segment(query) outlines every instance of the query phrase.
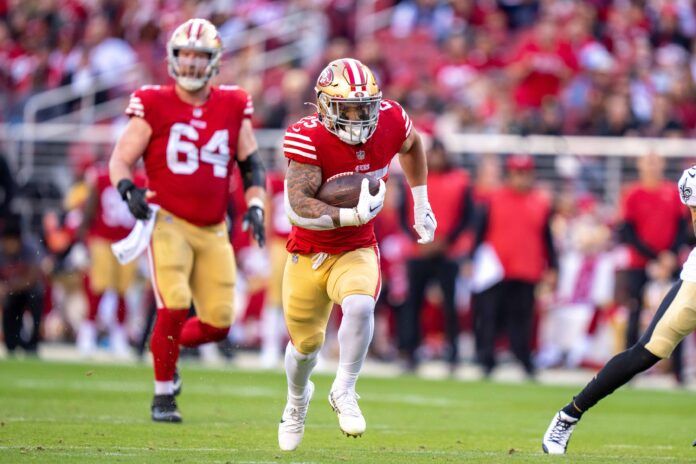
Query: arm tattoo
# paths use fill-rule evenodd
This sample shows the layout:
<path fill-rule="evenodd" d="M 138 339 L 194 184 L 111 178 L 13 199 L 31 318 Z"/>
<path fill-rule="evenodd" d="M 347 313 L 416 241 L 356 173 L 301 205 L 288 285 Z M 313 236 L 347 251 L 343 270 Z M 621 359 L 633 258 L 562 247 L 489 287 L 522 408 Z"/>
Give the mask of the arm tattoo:
<path fill-rule="evenodd" d="M 303 218 L 319 218 L 323 216 L 327 216 L 331 218 L 335 227 L 340 227 L 339 209 L 314 198 L 322 183 L 321 167 L 291 161 L 286 174 L 286 179 L 289 201 L 293 211 Z"/>

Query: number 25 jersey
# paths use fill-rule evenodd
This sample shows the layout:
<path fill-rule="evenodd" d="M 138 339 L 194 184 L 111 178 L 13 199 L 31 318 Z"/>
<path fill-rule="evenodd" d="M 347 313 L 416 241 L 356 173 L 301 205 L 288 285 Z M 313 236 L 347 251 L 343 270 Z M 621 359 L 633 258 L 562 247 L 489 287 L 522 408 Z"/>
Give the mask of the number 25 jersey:
<path fill-rule="evenodd" d="M 184 102 L 177 95 L 173 86 L 145 86 L 133 93 L 126 114 L 132 117 L 142 117 L 152 128 L 151 137 L 143 156 L 148 180 L 148 188 L 155 193 L 152 203 L 199 227 L 223 222 L 229 196 L 230 175 L 236 156 L 238 137 L 243 119 L 253 116 L 253 104 L 249 95 L 242 89 L 236 86 L 211 87 L 208 100 L 200 106 L 194 106 Z"/>
<path fill-rule="evenodd" d="M 292 161 L 321 167 L 322 182 L 340 173 L 351 172 L 363 173 L 387 181 L 390 163 L 412 131 L 411 119 L 397 102 L 389 100 L 381 100 L 380 114 L 375 132 L 364 144 L 348 145 L 326 129 L 318 119 L 316 114 L 302 119 L 288 128 L 285 135 L 283 148 L 285 156 Z M 376 245 L 373 222 L 355 227 L 345 227 L 321 231 L 305 229 L 294 225 L 287 244 L 288 251 L 301 254 L 323 252 L 335 254 Z"/>

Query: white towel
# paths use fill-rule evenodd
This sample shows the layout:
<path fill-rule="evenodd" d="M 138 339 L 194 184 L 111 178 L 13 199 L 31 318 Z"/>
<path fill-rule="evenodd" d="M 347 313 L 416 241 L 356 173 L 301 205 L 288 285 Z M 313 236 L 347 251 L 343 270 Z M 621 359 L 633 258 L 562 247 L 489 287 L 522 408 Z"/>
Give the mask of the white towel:
<path fill-rule="evenodd" d="M 153 231 L 159 206 L 150 204 L 150 209 L 152 213 L 149 219 L 145 220 L 137 220 L 135 225 L 127 237 L 111 245 L 112 251 L 116 257 L 120 264 L 124 265 L 134 260 L 144 252 L 149 245 L 151 236 Z"/>
<path fill-rule="evenodd" d="M 504 269 L 498 257 L 496 252 L 491 245 L 487 243 L 483 243 L 478 248 L 474 254 L 473 261 L 473 274 L 471 280 L 471 288 L 474 293 L 480 293 L 490 288 L 504 279 Z"/>

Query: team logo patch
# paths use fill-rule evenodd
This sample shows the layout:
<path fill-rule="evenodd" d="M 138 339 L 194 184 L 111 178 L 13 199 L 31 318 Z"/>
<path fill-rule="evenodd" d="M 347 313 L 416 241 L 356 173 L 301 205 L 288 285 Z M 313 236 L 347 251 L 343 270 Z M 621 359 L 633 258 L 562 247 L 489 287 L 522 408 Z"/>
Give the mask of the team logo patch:
<path fill-rule="evenodd" d="M 359 161 L 361 161 L 365 159 L 366 155 L 365 151 L 363 150 L 359 150 L 356 152 L 356 156 Z"/>
<path fill-rule="evenodd" d="M 688 201 L 691 197 L 693 193 L 691 188 L 686 185 L 686 181 L 681 185 L 679 185 L 680 194 L 684 203 L 688 202 Z"/>
<path fill-rule="evenodd" d="M 194 108 L 193 111 L 193 117 L 198 118 L 200 118 L 201 117 L 203 113 L 202 109 L 198 108 Z"/>
<path fill-rule="evenodd" d="M 297 254 L 293 254 L 291 259 L 293 264 L 297 264 L 299 259 Z"/>
<path fill-rule="evenodd" d="M 323 87 L 329 86 L 333 81 L 334 80 L 334 76 L 333 72 L 331 68 L 326 68 L 321 74 L 319 77 L 317 82 L 318 86 Z"/>

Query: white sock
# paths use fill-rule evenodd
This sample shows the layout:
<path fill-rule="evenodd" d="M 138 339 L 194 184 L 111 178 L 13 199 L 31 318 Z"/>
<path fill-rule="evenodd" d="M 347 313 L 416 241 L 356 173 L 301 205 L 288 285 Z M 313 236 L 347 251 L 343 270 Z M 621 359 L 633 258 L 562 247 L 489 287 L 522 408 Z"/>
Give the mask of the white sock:
<path fill-rule="evenodd" d="M 290 341 L 286 346 L 285 357 L 285 367 L 288 386 L 288 401 L 300 404 L 304 398 L 304 393 L 312 371 L 316 364 L 318 351 L 305 355 L 297 351 Z"/>
<path fill-rule="evenodd" d="M 375 301 L 370 295 L 352 295 L 345 298 L 342 303 L 343 317 L 338 332 L 339 352 L 339 364 L 336 378 L 332 386 L 332 390 L 354 390 L 357 379 L 368 350 L 374 331 L 374 313 Z"/>
<path fill-rule="evenodd" d="M 96 349 L 96 339 L 97 335 L 95 323 L 93 321 L 85 320 L 80 325 L 77 336 L 77 340 L 76 340 L 78 349 L 81 355 L 87 356 L 93 353 Z"/>
<path fill-rule="evenodd" d="M 128 338 L 124 326 L 116 322 L 114 322 L 110 329 L 110 346 L 113 352 L 118 356 L 127 356 L 129 353 L 129 349 Z"/>
<path fill-rule="evenodd" d="M 155 381 L 155 395 L 169 395 L 173 394 L 174 388 L 173 381 Z"/>

